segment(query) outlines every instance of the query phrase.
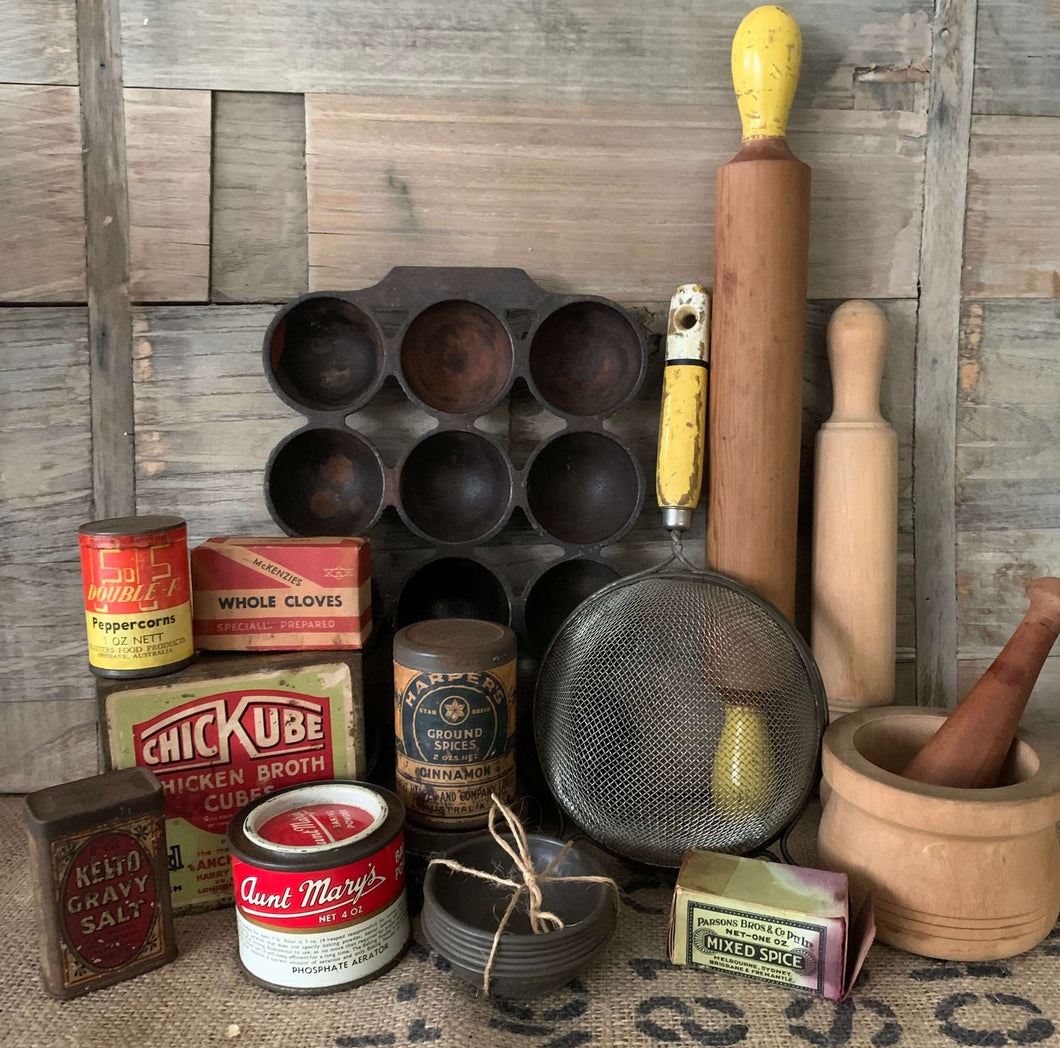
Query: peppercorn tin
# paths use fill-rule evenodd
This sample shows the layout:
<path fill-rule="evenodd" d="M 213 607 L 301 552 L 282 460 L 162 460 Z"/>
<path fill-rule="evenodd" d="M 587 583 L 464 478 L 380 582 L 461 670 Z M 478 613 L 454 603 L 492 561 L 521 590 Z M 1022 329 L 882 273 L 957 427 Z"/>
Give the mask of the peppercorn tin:
<path fill-rule="evenodd" d="M 232 865 L 241 968 L 256 984 L 280 993 L 320 994 L 353 987 L 378 976 L 396 964 L 407 948 L 411 934 L 405 890 L 404 807 L 395 793 L 366 783 L 346 780 L 289 787 L 252 802 L 234 817 L 226 834 Z"/>
<path fill-rule="evenodd" d="M 124 678 L 153 676 L 173 672 L 188 664 L 194 655 L 187 530 L 184 520 L 175 516 L 136 516 L 102 520 L 84 524 L 78 529 L 90 668 L 98 676 Z"/>
<path fill-rule="evenodd" d="M 492 622 L 470 619 L 432 619 L 405 626 L 394 637 L 395 736 L 397 753 L 396 789 L 407 809 L 410 822 L 439 829 L 464 829 L 486 825 L 494 792 L 507 803 L 514 797 L 516 785 L 515 752 L 516 712 L 516 639 L 512 630 Z"/>
<path fill-rule="evenodd" d="M 160 781 L 147 770 L 135 767 L 39 790 L 25 798 L 23 811 L 30 842 L 30 856 L 35 872 L 35 891 L 40 915 L 42 984 L 48 994 L 65 1000 L 165 965 L 176 956 L 166 864 L 166 844 Z"/>

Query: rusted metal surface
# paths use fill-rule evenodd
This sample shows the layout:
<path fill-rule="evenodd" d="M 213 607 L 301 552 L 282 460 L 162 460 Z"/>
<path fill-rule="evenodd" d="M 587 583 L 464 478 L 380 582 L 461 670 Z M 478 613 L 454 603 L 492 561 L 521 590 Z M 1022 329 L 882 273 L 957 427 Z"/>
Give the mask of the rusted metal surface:
<path fill-rule="evenodd" d="M 36 876 L 36 895 L 40 918 L 42 984 L 46 992 L 57 998 L 76 997 L 166 964 L 176 956 L 170 901 L 161 783 L 150 771 L 136 767 L 36 791 L 24 800 L 24 816 L 29 834 L 30 856 Z"/>

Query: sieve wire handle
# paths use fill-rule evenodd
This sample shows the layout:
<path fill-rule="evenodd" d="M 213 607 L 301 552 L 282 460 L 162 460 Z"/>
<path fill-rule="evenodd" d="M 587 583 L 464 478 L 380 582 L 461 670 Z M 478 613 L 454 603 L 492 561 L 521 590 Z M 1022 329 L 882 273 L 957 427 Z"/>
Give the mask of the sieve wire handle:
<path fill-rule="evenodd" d="M 693 512 L 699 501 L 703 472 L 704 438 L 708 389 L 710 300 L 708 293 L 699 285 L 689 284 L 678 287 L 671 300 L 667 329 L 666 355 L 660 416 L 656 482 L 658 505 L 662 508 L 664 525 L 672 531 L 684 531 L 690 526 Z"/>

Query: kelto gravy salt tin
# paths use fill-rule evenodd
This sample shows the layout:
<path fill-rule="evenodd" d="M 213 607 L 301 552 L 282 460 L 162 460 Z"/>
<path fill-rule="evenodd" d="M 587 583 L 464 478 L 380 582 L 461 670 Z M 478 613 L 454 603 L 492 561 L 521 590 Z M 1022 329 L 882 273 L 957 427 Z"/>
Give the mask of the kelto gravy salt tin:
<path fill-rule="evenodd" d="M 400 960 L 411 938 L 405 887 L 404 806 L 393 792 L 357 781 L 332 781 L 285 788 L 248 804 L 231 820 L 227 835 L 232 861 L 241 967 L 256 984 L 281 993 L 318 994 L 354 987 L 385 972 Z"/>

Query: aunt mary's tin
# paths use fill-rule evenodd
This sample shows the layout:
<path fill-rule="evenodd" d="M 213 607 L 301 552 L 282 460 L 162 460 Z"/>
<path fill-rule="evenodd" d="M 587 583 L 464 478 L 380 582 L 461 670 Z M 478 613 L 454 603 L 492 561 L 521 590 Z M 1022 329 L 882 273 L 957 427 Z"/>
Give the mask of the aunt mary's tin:
<path fill-rule="evenodd" d="M 394 793 L 365 783 L 340 780 L 287 787 L 251 802 L 230 821 L 227 836 L 232 862 L 241 966 L 254 982 L 268 989 L 284 993 L 318 994 L 352 987 L 380 975 L 399 961 L 411 939 L 405 889 L 404 806 Z"/>
<path fill-rule="evenodd" d="M 486 825 L 494 792 L 505 802 L 512 800 L 516 785 L 515 751 L 517 642 L 512 630 L 492 622 L 470 619 L 433 619 L 405 626 L 394 637 L 395 728 L 397 757 L 396 790 L 408 809 L 409 820 L 423 826 L 445 829 L 464 829 Z"/>

